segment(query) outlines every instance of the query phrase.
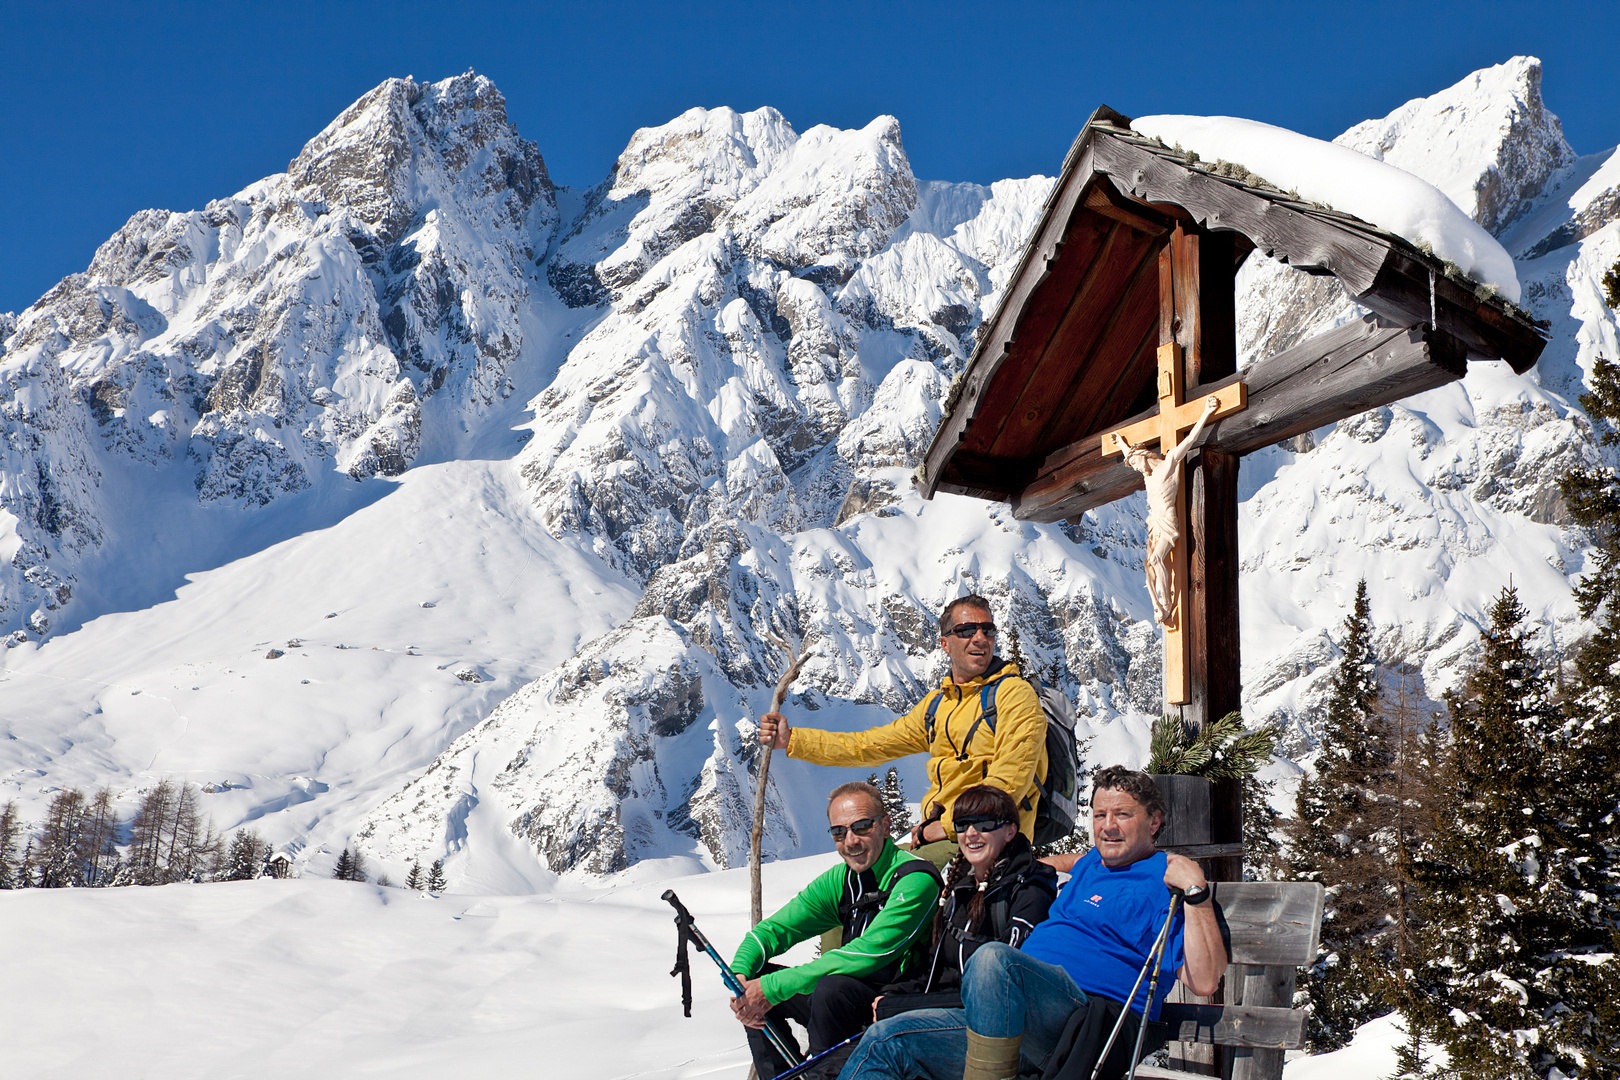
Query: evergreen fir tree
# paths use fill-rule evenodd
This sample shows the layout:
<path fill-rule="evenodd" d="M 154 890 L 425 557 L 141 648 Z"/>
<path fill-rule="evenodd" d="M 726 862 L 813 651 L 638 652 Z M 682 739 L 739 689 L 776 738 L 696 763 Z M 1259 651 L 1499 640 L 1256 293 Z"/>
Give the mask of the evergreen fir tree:
<path fill-rule="evenodd" d="M 221 874 L 223 880 L 253 880 L 259 876 L 265 856 L 264 847 L 256 832 L 239 828 L 233 835 L 225 856 Z"/>
<path fill-rule="evenodd" d="M 17 888 L 19 875 L 16 841 L 21 832 L 20 812 L 15 800 L 9 800 L 0 811 L 0 890 L 7 890 Z"/>
<path fill-rule="evenodd" d="M 1566 799 L 1561 772 L 1570 759 L 1569 734 L 1549 697 L 1550 681 L 1525 642 L 1524 610 L 1511 586 L 1495 600 L 1481 658 L 1459 691 L 1448 696 L 1451 728 L 1434 792 L 1435 833 L 1413 860 L 1422 925 L 1404 1008 L 1409 1023 L 1447 1049 L 1451 1073 L 1466 1080 L 1547 1076 L 1554 1067 L 1569 1076 L 1612 1076 L 1620 1065 L 1619 988 L 1612 921 L 1604 917 L 1602 898 L 1572 888 L 1586 873 L 1580 862 L 1591 857 L 1561 812 Z"/>
<path fill-rule="evenodd" d="M 23 854 L 17 866 L 16 888 L 30 888 L 35 886 L 36 882 L 35 875 L 34 842 L 31 836 L 25 843 Z"/>
<path fill-rule="evenodd" d="M 1009 619 L 1007 626 L 1006 649 L 1004 656 L 1008 661 L 1017 666 L 1020 673 L 1029 678 L 1035 677 L 1036 673 L 1028 663 L 1022 653 L 1020 640 L 1016 625 Z"/>
<path fill-rule="evenodd" d="M 443 892 L 447 887 L 447 883 L 443 873 L 443 860 L 435 860 L 431 865 L 427 883 L 428 892 Z"/>
<path fill-rule="evenodd" d="M 885 810 L 891 820 L 891 835 L 897 839 L 909 835 L 913 828 L 913 823 L 897 769 L 890 767 L 880 787 L 882 793 Z"/>
<path fill-rule="evenodd" d="M 1275 781 L 1262 779 L 1256 772 L 1242 778 L 1242 806 L 1244 879 L 1250 881 L 1272 881 L 1286 878 L 1288 868 L 1278 836 L 1284 822 L 1271 802 L 1275 789 Z"/>
<path fill-rule="evenodd" d="M 425 880 L 419 860 L 414 860 L 406 879 L 406 888 L 419 891 L 424 888 Z"/>
<path fill-rule="evenodd" d="M 1396 805 L 1388 793 L 1393 784 L 1394 741 L 1381 710 L 1379 674 L 1371 646 L 1370 605 L 1364 580 L 1359 583 L 1323 715 L 1321 747 L 1313 773 L 1302 780 L 1296 794 L 1295 817 L 1289 824 L 1290 868 L 1297 879 L 1320 881 L 1327 889 L 1319 961 L 1306 972 L 1299 987 L 1310 999 L 1309 1039 L 1313 1049 L 1326 1050 L 1344 1046 L 1359 1025 L 1392 1009 L 1395 997 L 1386 975 L 1389 969 L 1387 935 L 1391 910 L 1390 868 L 1397 860 L 1388 826 Z"/>
<path fill-rule="evenodd" d="M 339 856 L 333 876 L 335 880 L 346 881 L 353 880 L 354 860 L 349 848 L 345 847 Z"/>

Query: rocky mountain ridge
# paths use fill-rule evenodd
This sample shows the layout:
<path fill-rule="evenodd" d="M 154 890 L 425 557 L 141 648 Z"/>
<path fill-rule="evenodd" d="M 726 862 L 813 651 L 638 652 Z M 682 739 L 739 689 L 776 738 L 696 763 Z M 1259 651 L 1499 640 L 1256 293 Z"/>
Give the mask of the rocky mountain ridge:
<path fill-rule="evenodd" d="M 948 497 L 924 504 L 908 479 L 1051 186 L 1043 176 L 982 186 L 916 180 L 893 117 L 854 131 L 794 130 L 776 110 L 695 109 L 634 135 L 609 176 L 585 193 L 553 190 L 538 151 L 509 128 L 498 91 L 472 73 L 432 85 L 390 79 L 340 116 L 281 174 L 194 214 L 137 214 L 90 266 L 17 318 L 0 354 L 8 437 L 0 509 L 12 521 L 0 612 L 18 638 L 48 635 L 57 609 L 74 612 L 75 569 L 122 534 L 98 478 L 133 461 L 154 475 L 184 474 L 222 522 L 246 521 L 353 483 L 385 485 L 498 444 L 532 520 L 578 557 L 560 583 L 571 592 L 629 588 L 641 595 L 609 631 L 545 659 L 526 685 L 503 682 L 475 725 L 450 725 L 402 786 L 370 787 L 357 772 L 312 797 L 285 831 L 313 847 L 350 834 L 383 866 L 450 853 L 458 873 L 534 860 L 528 883 L 670 857 L 733 866 L 744 851 L 753 759 L 748 737 L 782 660 L 761 634 L 783 632 L 817 650 L 791 705 L 812 726 L 865 728 L 904 708 L 940 675 L 933 613 L 967 589 L 991 596 L 1025 663 L 1076 698 L 1096 760 L 1138 760 L 1156 701 L 1159 651 L 1141 575 L 1143 506 L 1132 498 L 1060 527 L 1015 522 L 1007 507 Z M 1540 62 L 1519 57 L 1345 133 L 1340 141 L 1423 175 L 1509 243 L 1532 311 L 1553 325 L 1546 355 L 1528 379 L 1478 364 L 1464 381 L 1245 458 L 1242 516 L 1245 714 L 1289 724 L 1292 751 L 1307 755 L 1316 737 L 1310 719 L 1355 581 L 1368 577 L 1385 657 L 1416 664 L 1434 694 L 1456 677 L 1490 597 L 1512 573 L 1551 646 L 1582 632 L 1567 593 L 1586 551 L 1557 499 L 1556 473 L 1599 452 L 1575 400 L 1594 355 L 1615 355 L 1616 324 L 1594 289 L 1619 254 L 1611 153 L 1577 158 L 1540 98 Z M 1357 314 L 1335 283 L 1254 258 L 1239 277 L 1240 350 L 1249 362 Z M 778 855 L 825 846 L 816 819 L 828 771 L 788 761 L 773 769 L 772 848 Z M 521 447 L 497 439 L 525 400 Z M 18 761 L 62 773 L 73 751 Z M 484 518 L 492 541 L 516 519 Z M 531 575 L 532 553 L 498 576 Z"/>

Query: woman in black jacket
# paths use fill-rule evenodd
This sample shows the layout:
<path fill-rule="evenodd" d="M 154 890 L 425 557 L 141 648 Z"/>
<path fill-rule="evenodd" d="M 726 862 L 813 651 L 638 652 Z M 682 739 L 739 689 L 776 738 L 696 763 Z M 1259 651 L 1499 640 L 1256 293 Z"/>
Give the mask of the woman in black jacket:
<path fill-rule="evenodd" d="M 961 792 L 952 809 L 960 850 L 946 869 L 946 884 L 935 921 L 929 966 L 914 978 L 885 987 L 883 995 L 874 1004 L 874 1020 L 920 1008 L 961 1008 L 959 989 L 964 965 L 980 944 L 996 940 L 1018 948 L 1035 925 L 1044 920 L 1057 891 L 1057 873 L 1050 865 L 1037 861 L 1029 841 L 1018 832 L 1019 813 L 1011 795 L 992 785 L 978 785 Z"/>

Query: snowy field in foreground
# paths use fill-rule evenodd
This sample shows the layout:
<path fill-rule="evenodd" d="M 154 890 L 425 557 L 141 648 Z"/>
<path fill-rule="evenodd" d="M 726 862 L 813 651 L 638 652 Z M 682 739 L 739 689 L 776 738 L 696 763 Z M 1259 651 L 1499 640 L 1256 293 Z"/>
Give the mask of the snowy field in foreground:
<path fill-rule="evenodd" d="M 362 1076 L 677 1080 L 710 1076 L 741 1080 L 748 1064 L 741 1031 L 724 1005 L 725 992 L 711 961 L 693 949 L 694 1016 L 682 1017 L 678 981 L 668 977 L 675 947 L 671 911 L 658 897 L 673 885 L 721 952 L 728 955 L 747 926 L 746 870 L 680 876 L 683 866 L 673 861 L 639 866 L 608 887 L 526 896 L 429 895 L 318 878 L 142 888 L 0 892 L 0 1013 L 7 1017 L 4 1075 L 10 1080 L 129 1078 Z M 1370 1024 L 1347 1051 L 1289 1063 L 1286 1080 L 1388 1076 L 1400 1037 L 1388 1019 Z M 833 860 L 824 855 L 769 865 L 764 886 L 767 909 L 776 907 Z"/>

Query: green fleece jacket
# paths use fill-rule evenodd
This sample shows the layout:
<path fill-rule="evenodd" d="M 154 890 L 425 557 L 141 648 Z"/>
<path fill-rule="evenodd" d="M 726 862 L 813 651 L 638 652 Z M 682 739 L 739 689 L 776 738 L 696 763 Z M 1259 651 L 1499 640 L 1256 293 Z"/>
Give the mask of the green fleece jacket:
<path fill-rule="evenodd" d="M 915 872 L 903 875 L 861 936 L 804 964 L 763 975 L 760 990 L 773 1005 L 812 989 L 822 977 L 834 973 L 864 978 L 898 961 L 903 970 L 919 947 L 926 944 L 940 888 L 934 874 Z M 741 942 L 730 968 L 743 979 L 754 978 L 770 960 L 798 943 L 840 926 L 839 901 L 854 898 L 862 885 L 842 862 L 819 876 L 783 908 L 755 926 Z M 879 890 L 888 890 L 897 870 L 903 863 L 924 861 L 888 841 L 870 871 Z"/>

